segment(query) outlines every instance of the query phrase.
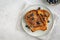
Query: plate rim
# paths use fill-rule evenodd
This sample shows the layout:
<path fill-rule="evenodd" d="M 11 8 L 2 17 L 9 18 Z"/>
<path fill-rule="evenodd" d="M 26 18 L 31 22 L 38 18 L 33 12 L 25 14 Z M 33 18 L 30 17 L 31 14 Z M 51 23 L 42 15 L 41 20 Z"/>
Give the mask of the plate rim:
<path fill-rule="evenodd" d="M 24 14 L 24 11 L 30 7 L 33 6 L 43 6 L 49 10 L 50 11 L 52 15 L 52 17 L 53 18 L 53 15 L 52 10 L 51 12 L 50 10 L 50 9 L 43 5 L 39 4 L 34 4 L 36 5 L 31 5 L 25 8 L 22 12 Z M 25 28 L 24 30 L 23 25 L 22 27 L 24 31 L 28 34 L 35 37 L 41 37 L 39 36 L 35 36 L 28 33 L 26 32 L 28 31 L 25 31 Z M 53 25 L 54 23 L 53 19 L 52 20 L 52 28 L 50 30 L 47 34 L 49 34 L 52 29 L 53 29 Z M 23 18 L 24 15 L 21 17 Z M 41 35 L 44 36 L 46 35 Z M 23 20 L 24 19 L 22 19 L 22 20 Z"/>

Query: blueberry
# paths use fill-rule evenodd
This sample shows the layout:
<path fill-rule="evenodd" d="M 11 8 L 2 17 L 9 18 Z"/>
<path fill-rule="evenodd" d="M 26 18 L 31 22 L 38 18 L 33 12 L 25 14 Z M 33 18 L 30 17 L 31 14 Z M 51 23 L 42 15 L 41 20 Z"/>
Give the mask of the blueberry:
<path fill-rule="evenodd" d="M 46 17 L 47 17 L 47 15 L 43 15 Z"/>
<path fill-rule="evenodd" d="M 28 27 L 28 25 L 25 26 Z"/>
<path fill-rule="evenodd" d="M 29 16 L 26 17 L 31 18 Z"/>
<path fill-rule="evenodd" d="M 34 18 L 31 19 L 34 20 Z"/>
<path fill-rule="evenodd" d="M 38 24 L 40 24 L 40 22 L 35 22 Z"/>
<path fill-rule="evenodd" d="M 40 10 L 41 8 L 39 6 L 37 10 Z"/>
<path fill-rule="evenodd" d="M 31 15 L 30 13 L 30 16 L 34 16 L 33 12 Z"/>
<path fill-rule="evenodd" d="M 45 18 L 42 19 L 45 20 Z"/>
<path fill-rule="evenodd" d="M 44 16 L 42 14 L 39 15 Z"/>
<path fill-rule="evenodd" d="M 29 29 L 30 29 L 28 25 L 25 26 Z"/>
<path fill-rule="evenodd" d="M 49 20 L 48 23 L 50 22 Z"/>

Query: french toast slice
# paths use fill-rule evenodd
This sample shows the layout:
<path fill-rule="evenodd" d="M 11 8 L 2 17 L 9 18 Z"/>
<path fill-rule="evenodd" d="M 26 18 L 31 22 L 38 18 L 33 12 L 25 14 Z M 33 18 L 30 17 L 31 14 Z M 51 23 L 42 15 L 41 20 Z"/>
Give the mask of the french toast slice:
<path fill-rule="evenodd" d="M 32 11 L 28 11 L 24 17 L 27 24 L 30 30 L 33 32 L 40 30 L 44 31 L 47 30 L 47 25 L 48 23 L 47 22 L 50 16 L 49 12 L 45 10 L 30 10 Z"/>

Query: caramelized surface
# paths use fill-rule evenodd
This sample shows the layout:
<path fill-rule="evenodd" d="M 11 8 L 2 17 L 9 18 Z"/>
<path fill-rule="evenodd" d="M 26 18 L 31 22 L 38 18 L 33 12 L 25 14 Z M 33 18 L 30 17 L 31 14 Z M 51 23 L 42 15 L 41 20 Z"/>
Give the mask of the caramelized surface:
<path fill-rule="evenodd" d="M 31 31 L 34 32 L 38 30 L 42 30 L 43 31 L 47 30 L 47 25 L 48 23 L 47 22 L 50 16 L 50 13 L 48 11 L 39 9 L 38 10 L 34 10 L 28 11 L 24 17 L 27 24 Z"/>

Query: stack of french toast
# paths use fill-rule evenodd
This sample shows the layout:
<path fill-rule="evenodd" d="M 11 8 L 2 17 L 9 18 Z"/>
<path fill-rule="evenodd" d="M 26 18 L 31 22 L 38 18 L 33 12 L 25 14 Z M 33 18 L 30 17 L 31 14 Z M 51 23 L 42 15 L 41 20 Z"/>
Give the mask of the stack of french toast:
<path fill-rule="evenodd" d="M 25 18 L 25 22 L 26 22 L 30 30 L 33 32 L 40 30 L 44 31 L 47 30 L 47 26 L 49 21 L 50 13 L 46 10 L 38 8 L 38 9 L 35 10 L 35 9 L 28 11 L 24 17 Z"/>

